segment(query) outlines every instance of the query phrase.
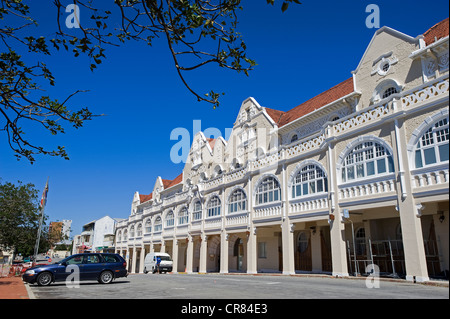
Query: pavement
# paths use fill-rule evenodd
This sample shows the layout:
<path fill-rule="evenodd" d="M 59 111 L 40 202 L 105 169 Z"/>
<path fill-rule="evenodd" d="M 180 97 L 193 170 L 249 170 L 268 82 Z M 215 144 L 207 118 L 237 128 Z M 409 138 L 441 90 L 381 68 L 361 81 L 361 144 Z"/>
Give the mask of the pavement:
<path fill-rule="evenodd" d="M 10 277 L 0 277 L 0 299 L 31 299 L 26 285 L 22 280 L 21 276 L 14 276 Z"/>
<path fill-rule="evenodd" d="M 11 277 L 0 277 L 0 299 L 35 299 L 34 293 L 33 293 L 31 288 L 23 281 L 21 276 L 13 276 Z M 430 281 L 422 284 L 427 285 L 445 287 L 449 287 L 449 281 Z M 405 280 L 394 280 L 384 279 L 384 281 L 401 282 L 405 283 Z M 306 278 L 311 276 L 305 275 Z M 240 275 L 245 275 L 244 273 Z M 351 277 L 347 279 L 352 279 Z"/>

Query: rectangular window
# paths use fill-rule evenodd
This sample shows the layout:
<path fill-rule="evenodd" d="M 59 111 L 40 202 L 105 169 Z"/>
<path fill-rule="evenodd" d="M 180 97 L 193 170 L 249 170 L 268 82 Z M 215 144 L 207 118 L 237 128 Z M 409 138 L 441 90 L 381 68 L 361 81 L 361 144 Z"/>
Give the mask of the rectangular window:
<path fill-rule="evenodd" d="M 309 184 L 310 188 L 308 189 L 310 189 L 310 193 L 313 194 L 316 192 L 316 187 L 315 182 L 310 182 Z"/>
<path fill-rule="evenodd" d="M 258 245 L 258 258 L 267 258 L 267 251 L 266 242 L 259 242 Z"/>
<path fill-rule="evenodd" d="M 374 163 L 375 162 L 371 161 L 366 164 L 367 172 L 367 174 L 368 176 L 373 175 L 375 174 L 375 170 Z"/>
<path fill-rule="evenodd" d="M 347 176 L 349 180 L 351 180 L 355 178 L 354 173 L 354 167 L 352 166 L 353 167 L 348 167 L 347 170 Z"/>
<path fill-rule="evenodd" d="M 436 163 L 436 156 L 434 148 L 427 148 L 429 149 L 424 149 L 425 164 L 427 165 Z"/>
<path fill-rule="evenodd" d="M 448 161 L 449 159 L 449 144 L 443 144 L 445 145 L 440 145 L 439 148 L 440 161 Z"/>
<path fill-rule="evenodd" d="M 356 165 L 357 173 L 357 178 L 365 177 L 364 176 L 364 165 L 362 164 L 358 164 Z"/>
<path fill-rule="evenodd" d="M 378 174 L 385 173 L 386 171 L 386 164 L 385 159 L 381 159 L 377 160 L 377 162 Z"/>
<path fill-rule="evenodd" d="M 318 180 L 317 183 L 317 192 L 323 192 L 323 180 Z"/>
<path fill-rule="evenodd" d="M 415 155 L 415 166 L 416 168 L 420 168 L 423 167 L 422 158 L 422 156 L 420 150 L 416 150 Z"/>

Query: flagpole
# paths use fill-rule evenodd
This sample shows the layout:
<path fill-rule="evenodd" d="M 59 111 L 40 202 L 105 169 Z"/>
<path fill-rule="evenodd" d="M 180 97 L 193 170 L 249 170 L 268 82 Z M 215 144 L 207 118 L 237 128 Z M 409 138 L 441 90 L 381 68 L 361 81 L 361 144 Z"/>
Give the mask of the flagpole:
<path fill-rule="evenodd" d="M 36 242 L 34 249 L 34 254 L 33 265 L 35 265 L 39 247 L 41 232 L 43 221 L 45 207 L 46 197 L 47 197 L 48 185 L 49 178 L 48 176 L 45 188 L 43 192 L 43 193 L 40 206 L 40 210 L 41 214 L 39 224 Z"/>

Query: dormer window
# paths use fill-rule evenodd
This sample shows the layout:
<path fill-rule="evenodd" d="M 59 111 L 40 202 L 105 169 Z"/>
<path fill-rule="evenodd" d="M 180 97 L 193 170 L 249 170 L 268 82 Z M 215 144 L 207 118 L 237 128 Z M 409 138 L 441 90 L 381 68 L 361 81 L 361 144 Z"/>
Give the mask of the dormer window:
<path fill-rule="evenodd" d="M 291 143 L 292 143 L 298 140 L 298 136 L 299 135 L 295 134 L 291 137 Z"/>

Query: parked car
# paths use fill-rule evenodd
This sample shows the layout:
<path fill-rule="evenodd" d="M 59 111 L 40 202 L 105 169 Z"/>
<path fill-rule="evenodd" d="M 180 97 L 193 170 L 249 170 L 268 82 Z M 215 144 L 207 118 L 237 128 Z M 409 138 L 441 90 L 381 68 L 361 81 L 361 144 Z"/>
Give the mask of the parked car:
<path fill-rule="evenodd" d="M 112 282 L 114 279 L 127 276 L 128 272 L 126 266 L 126 261 L 119 254 L 101 253 L 86 253 L 84 254 L 76 254 L 68 257 L 56 263 L 47 265 L 41 265 L 35 266 L 26 270 L 22 277 L 23 281 L 33 284 L 36 283 L 41 286 L 46 286 L 51 284 L 52 282 L 65 281 L 72 272 L 74 268 L 79 268 L 79 281 L 88 280 L 96 280 L 101 283 L 106 284 Z"/>
<path fill-rule="evenodd" d="M 173 262 L 169 254 L 165 253 L 158 252 L 155 252 L 147 254 L 144 260 L 144 273 L 146 274 L 151 271 L 153 273 L 157 272 L 158 270 L 158 264 L 157 266 L 158 258 L 160 261 L 159 269 L 160 273 L 171 272 L 173 267 Z"/>

